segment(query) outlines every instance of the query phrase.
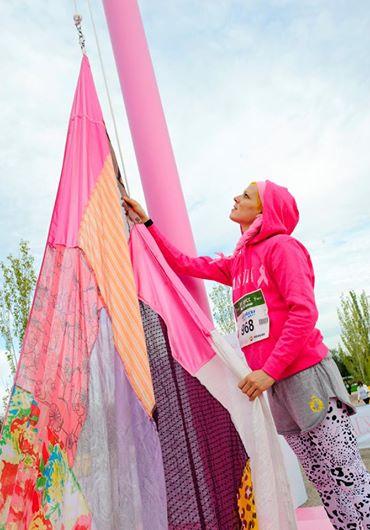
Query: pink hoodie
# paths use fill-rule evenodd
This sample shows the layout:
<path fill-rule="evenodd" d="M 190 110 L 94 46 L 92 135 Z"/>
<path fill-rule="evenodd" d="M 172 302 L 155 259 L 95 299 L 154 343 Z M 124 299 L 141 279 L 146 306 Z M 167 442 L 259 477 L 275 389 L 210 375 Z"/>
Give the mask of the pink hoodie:
<path fill-rule="evenodd" d="M 251 370 L 262 369 L 276 380 L 284 379 L 319 362 L 326 356 L 328 349 L 323 343 L 321 333 L 315 326 L 318 316 L 314 295 L 314 272 L 308 252 L 302 244 L 290 236 L 298 222 L 299 215 L 295 200 L 286 188 L 277 185 L 267 180 L 263 196 L 263 215 L 251 237 L 241 236 L 233 256 L 228 257 L 222 256 L 216 259 L 209 257 L 201 257 L 193 258 L 185 255 L 168 242 L 153 223 L 149 229 L 169 264 L 178 274 L 213 280 L 232 286 L 233 298 L 234 302 L 247 293 L 261 289 L 266 301 L 270 323 L 269 337 L 244 347 L 243 351 Z"/>

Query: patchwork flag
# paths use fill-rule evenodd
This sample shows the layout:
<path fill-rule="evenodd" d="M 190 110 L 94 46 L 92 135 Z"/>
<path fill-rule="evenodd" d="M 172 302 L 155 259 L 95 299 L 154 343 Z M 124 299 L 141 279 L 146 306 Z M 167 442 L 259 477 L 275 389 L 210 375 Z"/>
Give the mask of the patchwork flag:
<path fill-rule="evenodd" d="M 13 389 L 0 439 L 0 530 L 134 530 L 180 530 L 252 528 L 262 530 L 294 529 L 295 525 L 285 472 L 282 467 L 276 435 L 265 402 L 258 400 L 252 405 L 237 389 L 238 376 L 246 371 L 246 365 L 234 358 L 235 352 L 215 330 L 166 263 L 145 226 L 135 226 L 131 232 L 130 249 L 127 243 L 128 228 L 121 206 L 117 167 L 107 134 L 88 61 L 84 55 L 71 112 L 61 177 L 42 264 L 36 288 Z"/>
<path fill-rule="evenodd" d="M 163 465 L 159 437 L 151 416 L 155 403 L 144 332 L 125 233 L 115 166 L 88 60 L 84 55 L 70 118 L 61 177 L 42 264 L 36 288 L 13 390 L 0 442 L 0 530 L 40 529 L 99 529 L 167 528 L 167 509 Z"/>

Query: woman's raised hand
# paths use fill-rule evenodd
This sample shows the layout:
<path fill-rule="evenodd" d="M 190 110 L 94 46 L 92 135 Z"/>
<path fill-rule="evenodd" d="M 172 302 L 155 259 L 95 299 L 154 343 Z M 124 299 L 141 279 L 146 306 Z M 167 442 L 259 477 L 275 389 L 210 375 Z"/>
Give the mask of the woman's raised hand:
<path fill-rule="evenodd" d="M 129 208 L 131 208 L 140 219 L 141 222 L 143 223 L 149 220 L 149 218 L 147 214 L 140 204 L 135 200 L 127 196 L 125 196 L 121 198 L 123 199 L 123 200 Z"/>

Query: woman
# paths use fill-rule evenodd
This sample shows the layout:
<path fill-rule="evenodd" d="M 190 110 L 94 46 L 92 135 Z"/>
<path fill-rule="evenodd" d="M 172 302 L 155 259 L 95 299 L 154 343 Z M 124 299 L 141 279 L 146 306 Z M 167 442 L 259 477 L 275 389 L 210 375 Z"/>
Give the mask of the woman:
<path fill-rule="evenodd" d="M 323 342 L 321 333 L 315 326 L 318 316 L 314 295 L 314 273 L 309 255 L 304 246 L 290 235 L 298 223 L 299 215 L 295 200 L 287 189 L 268 181 L 250 184 L 242 194 L 235 197 L 230 219 L 240 225 L 242 235 L 232 256 L 215 259 L 208 257 L 193 258 L 185 255 L 168 242 L 142 208 L 136 201 L 125 197 L 126 204 L 131 207 L 149 229 L 171 267 L 179 274 L 214 280 L 232 286 L 234 308 L 240 345 L 252 372 L 240 382 L 239 387 L 252 401 L 266 390 L 278 433 L 283 434 L 302 464 L 309 478 L 316 486 L 328 515 L 336 529 L 370 529 L 370 476 L 361 460 L 349 417 L 354 411 L 338 370 Z"/>

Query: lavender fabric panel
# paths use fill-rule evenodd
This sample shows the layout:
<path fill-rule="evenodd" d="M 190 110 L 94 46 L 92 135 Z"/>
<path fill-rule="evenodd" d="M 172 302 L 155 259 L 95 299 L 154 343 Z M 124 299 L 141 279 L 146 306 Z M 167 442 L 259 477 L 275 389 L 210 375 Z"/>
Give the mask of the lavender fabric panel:
<path fill-rule="evenodd" d="M 185 371 L 171 355 L 165 323 L 150 307 L 140 302 L 140 308 L 144 326 L 157 406 L 156 418 L 163 456 L 167 494 L 168 518 L 168 526 L 170 530 L 235 530 L 241 527 L 237 509 L 237 494 L 247 456 L 241 441 L 233 425 L 229 414 L 218 401 L 214 399 L 200 382 Z"/>
<path fill-rule="evenodd" d="M 92 513 L 93 522 L 92 528 L 96 530 L 127 530 L 140 529 L 163 530 L 167 529 L 167 505 L 161 448 L 155 423 L 146 414 L 132 389 L 124 371 L 122 362 L 114 347 L 110 320 L 105 309 L 100 312 L 99 334 L 90 359 L 90 376 L 88 400 L 88 415 L 79 440 L 74 470 Z"/>

